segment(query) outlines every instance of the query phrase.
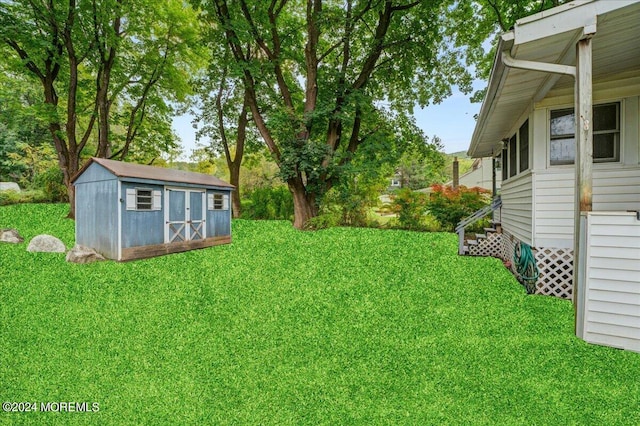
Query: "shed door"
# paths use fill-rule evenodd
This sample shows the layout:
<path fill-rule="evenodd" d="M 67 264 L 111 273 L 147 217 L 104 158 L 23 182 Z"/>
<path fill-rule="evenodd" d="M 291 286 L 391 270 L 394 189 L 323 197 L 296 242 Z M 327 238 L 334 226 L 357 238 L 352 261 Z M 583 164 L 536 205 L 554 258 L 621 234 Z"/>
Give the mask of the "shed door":
<path fill-rule="evenodd" d="M 189 218 L 188 222 L 189 240 L 200 240 L 205 238 L 204 229 L 205 231 L 205 213 L 204 209 L 205 205 L 204 202 L 205 192 L 197 191 L 189 191 L 189 201 L 188 214 Z"/>
<path fill-rule="evenodd" d="M 165 216 L 168 216 L 166 222 L 167 229 L 165 233 L 165 242 L 171 243 L 185 241 L 187 240 L 186 224 L 187 218 L 187 204 L 186 191 L 169 189 L 166 192 L 168 201 Z"/>
<path fill-rule="evenodd" d="M 206 238 L 205 231 L 205 214 L 204 210 L 205 206 L 204 202 L 205 192 L 197 190 L 169 189 L 166 189 L 166 199 L 167 201 L 165 215 L 166 219 L 165 238 L 166 243 L 180 242 L 194 240 L 200 240 Z"/>

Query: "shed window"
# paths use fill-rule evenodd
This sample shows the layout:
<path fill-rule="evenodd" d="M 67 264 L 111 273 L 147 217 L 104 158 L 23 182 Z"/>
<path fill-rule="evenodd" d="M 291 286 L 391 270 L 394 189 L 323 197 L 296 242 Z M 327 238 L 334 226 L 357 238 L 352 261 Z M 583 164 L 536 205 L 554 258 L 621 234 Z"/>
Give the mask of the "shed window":
<path fill-rule="evenodd" d="M 136 210 L 152 210 L 152 190 L 148 189 L 136 189 Z"/>
<path fill-rule="evenodd" d="M 605 104 L 593 106 L 593 162 L 616 162 L 620 160 L 620 102 Z M 550 120 L 550 165 L 574 164 L 575 159 L 575 116 L 573 108 L 551 111 Z"/>
<path fill-rule="evenodd" d="M 212 194 L 208 194 L 207 205 L 208 203 L 208 210 L 229 210 L 229 195 L 220 193 L 214 193 Z"/>
<path fill-rule="evenodd" d="M 126 210 L 147 211 L 152 211 L 161 210 L 161 191 L 144 188 L 128 188 L 126 191 Z"/>

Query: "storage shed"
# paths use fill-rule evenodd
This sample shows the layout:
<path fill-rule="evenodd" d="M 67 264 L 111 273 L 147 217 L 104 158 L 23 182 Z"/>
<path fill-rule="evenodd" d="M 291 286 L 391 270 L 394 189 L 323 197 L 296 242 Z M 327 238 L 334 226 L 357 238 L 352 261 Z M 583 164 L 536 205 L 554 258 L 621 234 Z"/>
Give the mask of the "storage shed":
<path fill-rule="evenodd" d="M 107 258 L 120 261 L 144 258 L 224 244 L 231 243 L 231 220 L 230 197 L 233 186 L 213 176 L 208 175 L 97 158 L 91 158 L 72 180 L 76 193 L 76 220 L 75 231 L 76 243 L 92 248 Z"/>

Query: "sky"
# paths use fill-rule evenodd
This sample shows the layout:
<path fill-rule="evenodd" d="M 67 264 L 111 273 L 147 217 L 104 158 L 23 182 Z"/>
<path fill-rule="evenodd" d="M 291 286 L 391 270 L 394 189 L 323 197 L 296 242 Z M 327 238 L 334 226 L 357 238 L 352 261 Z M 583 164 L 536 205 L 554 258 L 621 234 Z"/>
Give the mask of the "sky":
<path fill-rule="evenodd" d="M 473 104 L 469 101 L 469 96 L 456 91 L 452 95 L 439 104 L 431 105 L 424 109 L 416 108 L 414 114 L 418 125 L 431 139 L 434 135 L 440 138 L 444 147 L 444 152 L 450 153 L 468 150 L 470 141 L 475 125 L 474 115 L 478 113 L 481 105 L 479 103 Z M 173 118 L 173 129 L 181 139 L 184 151 L 180 159 L 187 160 L 196 145 L 195 136 L 196 129 L 191 124 L 192 116 L 187 114 Z M 476 89 L 482 87 L 482 82 L 477 82 Z"/>

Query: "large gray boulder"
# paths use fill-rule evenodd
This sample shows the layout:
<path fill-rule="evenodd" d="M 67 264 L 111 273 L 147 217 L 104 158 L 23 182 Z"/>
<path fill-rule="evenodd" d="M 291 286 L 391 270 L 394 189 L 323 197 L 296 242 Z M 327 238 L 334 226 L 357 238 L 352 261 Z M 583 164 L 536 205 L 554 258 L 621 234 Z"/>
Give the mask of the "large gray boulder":
<path fill-rule="evenodd" d="M 20 192 L 21 190 L 18 184 L 13 182 L 0 182 L 0 191 L 11 191 Z"/>
<path fill-rule="evenodd" d="M 69 262 L 85 264 L 86 263 L 91 263 L 97 261 L 102 261 L 106 259 L 94 250 L 88 247 L 80 245 L 76 245 L 67 253 L 66 257 L 66 261 Z"/>
<path fill-rule="evenodd" d="M 27 248 L 27 251 L 32 252 L 47 252 L 64 253 L 66 250 L 66 248 L 62 241 L 55 237 L 47 234 L 43 234 L 34 237 L 30 242 Z"/>
<path fill-rule="evenodd" d="M 0 242 L 15 243 L 20 243 L 24 241 L 24 240 L 20 235 L 16 229 L 1 229 L 0 232 Z"/>

